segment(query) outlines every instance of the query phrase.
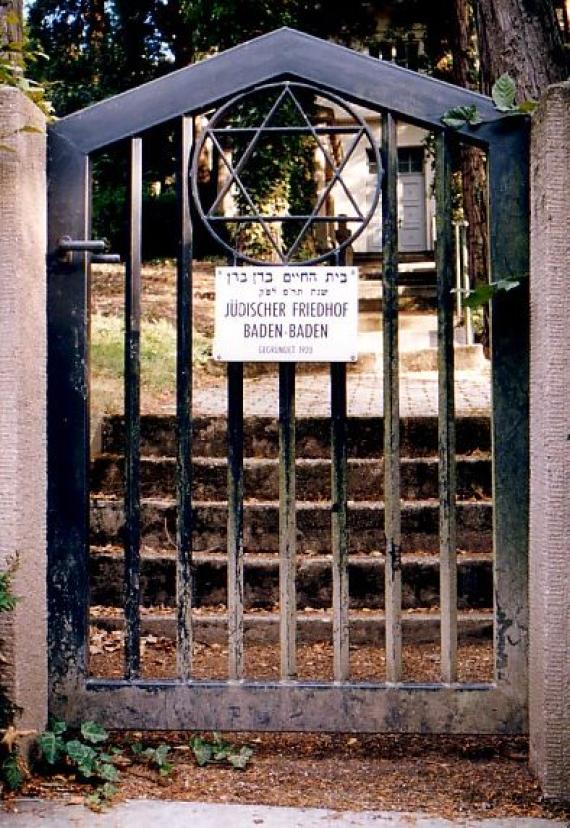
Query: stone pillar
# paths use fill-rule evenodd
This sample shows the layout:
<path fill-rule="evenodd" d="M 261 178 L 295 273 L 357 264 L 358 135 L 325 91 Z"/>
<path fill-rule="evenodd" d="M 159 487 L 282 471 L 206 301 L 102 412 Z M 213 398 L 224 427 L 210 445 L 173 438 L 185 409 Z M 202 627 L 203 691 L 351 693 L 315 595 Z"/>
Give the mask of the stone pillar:
<path fill-rule="evenodd" d="M 0 685 L 10 701 L 22 711 L 16 722 L 21 729 L 43 728 L 47 714 L 46 587 L 46 231 L 46 147 L 44 115 L 17 89 L 0 86 L 0 571 L 14 566 L 13 593 L 20 598 L 14 611 L 0 614 Z"/>
<path fill-rule="evenodd" d="M 531 343 L 530 440 L 531 462 L 530 519 L 530 738 L 531 764 L 548 799 L 570 800 L 570 154 L 570 81 L 549 87 L 533 117 L 531 160 Z"/>

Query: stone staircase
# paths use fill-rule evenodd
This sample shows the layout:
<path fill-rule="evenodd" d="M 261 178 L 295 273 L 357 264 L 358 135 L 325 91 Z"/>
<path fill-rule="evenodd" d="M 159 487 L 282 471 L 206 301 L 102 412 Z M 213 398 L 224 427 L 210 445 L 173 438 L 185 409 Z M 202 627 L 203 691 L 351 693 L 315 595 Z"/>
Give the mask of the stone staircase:
<path fill-rule="evenodd" d="M 403 635 L 416 641 L 438 640 L 438 580 L 437 419 L 430 417 L 414 417 L 401 420 L 402 474 Z M 348 420 L 348 470 L 351 633 L 353 643 L 375 641 L 382 632 L 384 576 L 382 418 L 365 417 Z M 330 424 L 327 418 L 303 417 L 297 420 L 297 569 L 298 637 L 303 643 L 331 639 Z M 244 448 L 245 462 L 245 640 L 272 643 L 278 639 L 279 564 L 278 555 L 278 436 L 275 418 L 251 417 L 246 419 Z M 141 497 L 142 548 L 141 575 L 143 633 L 174 636 L 176 505 L 175 419 L 170 416 L 147 416 L 142 419 Z M 485 417 L 463 417 L 457 419 L 458 479 L 458 598 L 460 638 L 488 637 L 492 628 L 492 518 L 489 420 Z M 194 500 L 195 628 L 196 641 L 226 641 L 226 420 L 220 417 L 197 417 L 194 422 L 193 496 Z M 96 625 L 113 629 L 119 627 L 123 572 L 123 423 L 120 417 L 109 417 L 102 424 L 100 451 L 92 462 L 91 539 L 90 575 L 92 606 L 96 607 Z"/>

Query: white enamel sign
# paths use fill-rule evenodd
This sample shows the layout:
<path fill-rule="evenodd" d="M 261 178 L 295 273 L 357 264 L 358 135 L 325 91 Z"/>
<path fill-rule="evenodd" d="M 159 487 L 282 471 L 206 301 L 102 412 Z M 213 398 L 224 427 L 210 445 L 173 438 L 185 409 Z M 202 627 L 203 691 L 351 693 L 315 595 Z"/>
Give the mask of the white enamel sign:
<path fill-rule="evenodd" d="M 315 362 L 349 362 L 357 360 L 358 296 L 358 269 L 354 267 L 316 266 L 270 266 L 265 267 L 216 267 L 214 358 L 220 361 Z"/>

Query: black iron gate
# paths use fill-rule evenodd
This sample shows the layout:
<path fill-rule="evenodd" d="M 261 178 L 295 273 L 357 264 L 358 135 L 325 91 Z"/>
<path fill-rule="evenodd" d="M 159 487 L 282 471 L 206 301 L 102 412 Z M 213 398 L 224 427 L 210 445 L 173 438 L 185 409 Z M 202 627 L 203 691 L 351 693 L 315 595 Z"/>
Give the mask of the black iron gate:
<path fill-rule="evenodd" d="M 527 272 L 527 133 L 515 119 L 502 119 L 488 99 L 291 30 L 281 30 L 60 120 L 50 128 L 49 233 L 49 640 L 51 712 L 73 723 L 93 717 L 106 726 L 142 729 L 214 729 L 521 733 L 526 728 L 527 644 L 528 311 L 523 289 L 506 301 L 498 295 L 492 302 L 492 409 L 494 508 L 495 669 L 493 682 L 466 683 L 457 681 L 457 573 L 452 269 L 453 251 L 450 154 L 453 142 L 473 143 L 487 152 L 490 202 L 490 253 L 493 281 Z M 383 243 L 384 461 L 386 682 L 351 681 L 348 668 L 349 628 L 346 463 L 346 365 L 331 364 L 331 425 L 334 681 L 310 682 L 295 678 L 295 366 L 282 363 L 279 371 L 281 680 L 253 681 L 243 677 L 243 364 L 228 363 L 228 592 L 229 680 L 198 680 L 193 676 L 192 559 L 192 229 L 190 217 L 190 180 L 194 116 L 231 102 L 210 120 L 200 146 L 209 139 L 224 158 L 222 143 L 233 126 L 223 118 L 247 95 L 267 94 L 271 103 L 263 121 L 232 129 L 248 137 L 240 162 L 227 164 L 227 185 L 203 216 L 237 263 L 248 260 L 232 242 L 228 224 L 259 222 L 278 262 L 303 261 L 302 236 L 318 221 L 355 224 L 335 249 L 322 252 L 311 260 L 342 261 L 342 248 L 371 218 L 343 184 L 343 164 L 330 160 L 331 184 L 343 186 L 355 212 L 350 216 L 322 215 L 326 191 L 310 215 L 261 215 L 254 208 L 230 219 L 215 211 L 233 186 L 249 197 L 239 175 L 263 130 L 309 134 L 323 150 L 320 135 L 336 131 L 351 135 L 350 153 L 360 140 L 367 142 L 382 180 Z M 399 454 L 397 170 L 396 124 L 402 119 L 435 133 L 436 159 L 439 411 L 441 682 L 420 684 L 402 681 L 400 458 Z M 140 678 L 140 327 L 142 148 L 148 129 L 171 122 L 177 131 L 178 182 L 177 347 L 177 679 L 167 680 Z M 124 606 L 125 662 L 122 680 L 88 676 L 90 491 L 89 485 L 89 274 L 91 258 L 102 246 L 90 241 L 91 186 L 90 155 L 121 142 L 129 145 L 129 250 L 125 273 L 125 395 Z M 351 128 L 314 124 L 301 103 L 308 90 L 342 108 L 355 120 Z M 457 105 L 477 106 L 484 121 L 479 127 L 451 134 L 440 123 L 443 112 Z M 379 112 L 383 121 L 381 156 L 366 128 L 349 104 Z M 297 111 L 297 122 L 272 126 L 271 116 L 285 98 Z M 297 230 L 286 246 L 273 224 L 293 221 Z"/>

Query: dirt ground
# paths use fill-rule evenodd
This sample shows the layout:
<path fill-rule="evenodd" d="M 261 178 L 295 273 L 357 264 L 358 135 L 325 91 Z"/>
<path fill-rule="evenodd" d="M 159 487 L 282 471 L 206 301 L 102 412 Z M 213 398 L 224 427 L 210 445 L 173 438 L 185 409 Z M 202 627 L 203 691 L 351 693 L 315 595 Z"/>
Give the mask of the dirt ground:
<path fill-rule="evenodd" d="M 90 672 L 92 676 L 107 677 L 120 677 L 122 668 L 123 650 L 121 631 L 107 632 L 95 627 L 91 634 L 91 651 Z M 154 636 L 143 636 L 142 641 L 142 675 L 148 678 L 171 678 L 176 676 L 176 656 L 174 644 L 170 639 Z M 409 644 L 403 646 L 404 681 L 439 681 L 439 648 L 432 644 Z M 458 671 L 460 681 L 492 681 L 492 646 L 490 642 L 467 642 L 459 646 Z M 297 649 L 298 675 L 300 679 L 317 680 L 333 680 L 333 647 L 327 642 L 300 645 Z M 350 646 L 351 679 L 359 681 L 383 681 L 385 673 L 385 655 L 382 646 Z M 192 672 L 196 678 L 227 679 L 228 649 L 220 644 L 198 644 L 194 645 Z M 245 676 L 254 679 L 279 679 L 279 649 L 271 645 L 249 645 L 245 645 Z"/>
<path fill-rule="evenodd" d="M 252 760 L 242 772 L 220 764 L 198 768 L 188 742 L 193 734 L 181 732 L 145 733 L 113 733 L 113 743 L 124 749 L 119 790 L 115 801 L 125 798 L 145 798 L 230 803 L 317 807 L 333 809 L 420 811 L 445 817 L 556 816 L 570 818 L 570 814 L 543 803 L 539 789 L 528 767 L 527 739 L 477 736 L 449 737 L 395 735 L 363 736 L 336 734 L 224 734 L 235 746 L 249 745 L 253 750 Z M 92 633 L 92 674 L 120 676 L 122 657 L 120 633 L 103 633 L 95 628 Z M 62 799 L 77 804 L 92 788 L 61 776 L 46 779 L 36 776 L 27 782 L 23 795 Z M 174 650 L 170 640 L 146 636 L 143 649 L 144 674 L 158 676 L 174 675 Z M 410 645 L 406 647 L 406 673 L 409 678 L 437 679 L 438 651 L 433 645 Z M 298 647 L 300 674 L 307 678 L 330 675 L 331 646 L 325 643 Z M 173 771 L 167 778 L 135 759 L 128 745 L 135 740 L 147 746 L 170 745 Z M 460 649 L 461 672 L 463 680 L 489 675 L 491 655 L 489 646 L 469 643 Z M 227 651 L 219 645 L 196 645 L 193 665 L 197 677 L 224 675 Z M 379 648 L 360 647 L 351 653 L 352 676 L 363 679 L 382 671 L 383 654 Z M 276 647 L 248 647 L 248 673 L 260 677 L 276 677 Z"/>
<path fill-rule="evenodd" d="M 115 799 L 141 798 L 230 803 L 315 807 L 334 809 L 420 811 L 449 818 L 514 816 L 570 818 L 570 813 L 543 803 L 539 789 L 528 768 L 528 746 L 525 738 L 395 736 L 391 735 L 369 736 L 314 734 L 262 734 L 248 733 L 226 736 L 238 746 L 248 744 L 253 750 L 253 757 L 244 771 L 238 771 L 222 765 L 197 766 L 189 745 L 190 733 L 114 734 L 114 742 L 125 749 L 127 757 L 129 740 L 136 739 L 149 746 L 170 745 L 174 768 L 169 777 L 163 778 L 154 770 L 137 762 L 125 761 L 121 767 L 120 789 Z M 74 804 L 92 789 L 61 776 L 51 778 L 33 777 L 25 786 L 22 795 L 64 799 Z"/>

